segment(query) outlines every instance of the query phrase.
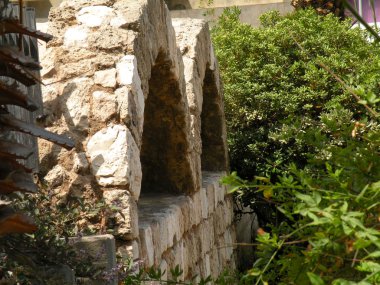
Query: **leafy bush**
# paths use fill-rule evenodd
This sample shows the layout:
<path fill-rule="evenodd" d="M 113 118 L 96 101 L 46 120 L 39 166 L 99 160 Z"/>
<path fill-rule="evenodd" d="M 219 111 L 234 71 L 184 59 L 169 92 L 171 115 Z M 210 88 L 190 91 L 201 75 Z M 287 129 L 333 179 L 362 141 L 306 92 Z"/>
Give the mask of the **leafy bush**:
<path fill-rule="evenodd" d="M 217 43 L 231 41 L 229 45 L 219 46 L 218 52 L 227 85 L 227 109 L 230 127 L 230 144 L 236 169 L 249 170 L 242 173 L 247 177 L 257 176 L 251 182 L 240 178 L 235 173 L 225 179 L 246 203 L 256 203 L 260 199 L 281 214 L 268 217 L 265 229 L 259 228 L 257 238 L 257 260 L 245 277 L 253 284 L 367 285 L 380 283 L 380 161 L 379 157 L 380 151 L 379 90 L 379 47 L 367 40 L 365 32 L 349 28 L 348 23 L 341 23 L 332 16 L 320 17 L 311 11 L 301 11 L 283 18 L 274 13 L 263 16 L 264 28 L 254 29 L 238 23 L 236 10 L 232 10 L 223 16 L 221 23 L 215 33 Z M 233 64 L 234 57 L 245 48 L 249 49 L 239 63 Z M 227 28 L 236 30 L 228 35 Z M 221 32 L 221 27 L 225 28 L 225 37 Z M 251 65 L 251 74 L 246 73 Z"/>
<path fill-rule="evenodd" d="M 94 230 L 86 226 L 80 229 L 77 225 L 86 218 L 91 218 L 89 212 L 93 212 L 92 216 L 97 216 L 105 209 L 104 202 L 102 206 L 85 203 L 78 200 L 69 201 L 67 205 L 57 205 L 54 195 L 49 187 L 40 183 L 38 194 L 18 194 L 14 196 L 16 210 L 30 213 L 38 227 L 37 231 L 32 234 L 14 234 L 0 237 L 0 284 L 20 284 L 25 285 L 36 284 L 41 285 L 45 284 L 52 285 L 57 283 L 56 276 L 50 276 L 48 271 L 45 272 L 45 268 L 57 266 L 61 268 L 64 264 L 74 270 L 76 276 L 88 276 L 95 277 L 104 272 L 92 266 L 94 261 L 91 257 L 77 251 L 72 245 L 69 238 L 74 237 L 80 237 L 86 234 L 94 234 Z"/>
<path fill-rule="evenodd" d="M 365 108 L 356 104 L 355 99 L 324 69 L 317 64 L 322 62 L 352 85 L 360 85 L 377 94 L 380 90 L 378 83 L 380 78 L 380 67 L 379 62 L 380 54 L 378 46 L 368 43 L 365 32 L 350 28 L 350 22 L 342 22 L 331 14 L 325 17 L 319 16 L 312 10 L 302 10 L 281 18 L 276 11 L 262 16 L 263 27 L 255 28 L 239 22 L 240 11 L 236 8 L 226 10 L 212 34 L 225 88 L 226 115 L 229 132 L 228 139 L 230 149 L 232 169 L 237 171 L 243 178 L 251 178 L 255 175 L 265 175 L 277 172 L 280 167 L 291 162 L 304 167 L 309 153 L 315 153 L 315 149 L 306 142 L 292 137 L 282 135 L 298 121 L 299 132 L 304 132 L 306 128 L 319 123 L 321 114 L 335 109 L 338 104 L 351 110 L 358 119 Z M 369 79 L 366 74 L 376 74 Z"/>
<path fill-rule="evenodd" d="M 234 174 L 225 181 L 236 186 L 235 190 L 244 194 L 246 192 L 262 193 L 286 217 L 279 223 L 270 225 L 267 233 L 259 228 L 258 235 L 257 259 L 248 276 L 259 283 L 266 281 L 275 284 L 362 284 L 380 284 L 380 233 L 379 229 L 380 195 L 380 161 L 379 157 L 380 141 L 380 125 L 378 120 L 356 122 L 352 120 L 353 114 L 346 110 L 339 110 L 333 113 L 323 115 L 319 126 L 308 129 L 306 133 L 295 136 L 310 137 L 310 143 L 320 150 L 321 156 L 310 161 L 306 168 L 300 169 L 293 164 L 289 166 L 288 173 L 276 176 L 278 182 L 272 184 L 269 179 L 260 177 L 252 182 L 241 180 Z M 342 142 L 339 146 L 331 144 L 329 135 L 333 135 Z M 319 136 L 318 140 L 311 139 Z"/>

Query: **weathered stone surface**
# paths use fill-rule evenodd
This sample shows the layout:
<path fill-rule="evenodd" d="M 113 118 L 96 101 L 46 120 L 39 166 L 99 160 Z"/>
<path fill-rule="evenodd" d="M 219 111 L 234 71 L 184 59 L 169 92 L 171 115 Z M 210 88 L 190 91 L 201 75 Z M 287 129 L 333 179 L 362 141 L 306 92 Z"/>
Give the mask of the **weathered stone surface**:
<path fill-rule="evenodd" d="M 210 256 L 209 254 L 206 254 L 203 260 L 202 264 L 203 266 L 201 268 L 201 276 L 210 276 L 211 274 Z"/>
<path fill-rule="evenodd" d="M 64 180 L 67 176 L 67 174 L 64 168 L 60 165 L 56 165 L 52 170 L 48 172 L 44 179 L 49 185 L 50 187 L 54 188 L 60 186 L 64 181 Z"/>
<path fill-rule="evenodd" d="M 229 259 L 228 260 L 227 250 L 225 246 L 221 246 L 218 251 L 219 259 L 220 266 L 225 267 L 227 263 Z M 225 245 L 226 243 L 224 235 L 223 234 L 218 237 L 217 238 L 217 244 L 221 245 Z"/>
<path fill-rule="evenodd" d="M 38 268 L 39 273 L 40 277 L 43 277 L 44 281 L 49 283 L 47 284 L 52 285 L 75 285 L 76 283 L 74 272 L 73 270 L 66 265 L 61 264 L 63 265 L 57 266 L 47 266 Z M 8 284 L 12 284 L 10 283 L 4 283 L 4 285 Z"/>
<path fill-rule="evenodd" d="M 224 209 L 225 205 L 224 203 L 219 203 L 219 204 L 215 211 L 214 216 L 214 226 L 215 236 L 219 236 L 219 235 L 223 234 L 226 229 L 227 225 L 227 221 L 225 219 Z"/>
<path fill-rule="evenodd" d="M 89 33 L 87 42 L 89 46 L 100 51 L 111 53 L 117 50 L 122 50 L 126 52 L 130 51 L 133 47 L 133 43 L 137 34 L 133 31 L 121 29 L 116 29 L 110 26 L 102 26 L 97 33 Z"/>
<path fill-rule="evenodd" d="M 130 191 L 135 199 L 138 200 L 140 194 L 141 180 L 141 167 L 139 157 L 139 151 L 130 132 L 125 126 L 119 125 L 112 125 L 98 132 L 93 136 L 90 139 L 87 145 L 87 153 L 90 159 L 92 172 L 97 179 L 99 184 L 105 186 L 119 186 L 128 185 Z"/>
<path fill-rule="evenodd" d="M 93 84 L 92 80 L 88 78 L 76 78 L 63 86 L 62 97 L 59 99 L 62 103 L 60 107 L 62 110 L 63 115 L 66 121 L 69 126 L 73 126 L 79 131 L 87 131 L 89 124 L 89 120 L 90 104 L 89 100 L 90 90 Z"/>
<path fill-rule="evenodd" d="M 231 225 L 233 222 L 234 214 L 233 216 L 234 210 L 234 204 L 232 195 L 230 195 L 225 197 L 225 213 L 226 213 L 225 217 L 226 223 L 227 225 Z"/>
<path fill-rule="evenodd" d="M 222 266 L 222 262 L 219 259 L 219 255 L 217 250 L 215 250 L 211 252 L 210 257 L 210 261 L 211 275 L 213 278 L 217 278 L 219 276 L 220 272 L 220 266 Z"/>
<path fill-rule="evenodd" d="M 142 225 L 140 222 L 139 237 L 140 235 L 141 247 L 142 257 L 144 260 L 144 264 L 149 267 L 153 266 L 154 264 L 154 249 L 152 237 L 152 231 L 150 226 L 148 225 Z"/>
<path fill-rule="evenodd" d="M 200 224 L 202 217 L 202 209 L 201 192 L 199 191 L 195 193 L 194 192 L 192 199 L 193 200 L 192 207 L 193 205 L 192 216 L 193 214 L 195 218 L 194 219 L 195 225 L 196 225 Z"/>
<path fill-rule="evenodd" d="M 97 84 L 104 86 L 102 87 L 107 87 L 114 88 L 116 85 L 116 69 L 114 68 L 106 70 L 102 70 L 95 72 L 94 77 L 94 83 Z"/>
<path fill-rule="evenodd" d="M 210 231 L 210 228 L 212 228 L 212 220 L 205 220 L 200 226 L 201 249 L 201 253 L 202 257 L 208 252 L 211 250 L 215 241 L 214 239 L 214 235 L 213 231 Z"/>
<path fill-rule="evenodd" d="M 173 218 L 172 219 L 173 227 L 172 236 L 172 240 L 173 244 L 177 243 L 182 237 L 183 233 L 182 228 L 185 227 L 181 224 L 183 224 L 183 219 L 182 212 L 180 207 L 177 203 L 173 203 L 169 208 L 170 214 Z"/>
<path fill-rule="evenodd" d="M 199 238 L 196 234 L 192 233 L 187 235 L 186 235 L 184 240 L 186 248 L 186 253 L 188 265 L 191 268 L 193 268 L 200 257 L 201 251 L 201 246 L 199 242 L 198 243 Z M 193 229 L 196 230 L 197 228 Z"/>
<path fill-rule="evenodd" d="M 213 182 L 215 191 L 214 194 L 215 192 L 215 197 L 216 207 L 217 207 L 219 203 L 224 201 L 224 191 L 222 190 L 225 190 L 221 188 L 220 185 L 219 181 L 215 181 Z"/>
<path fill-rule="evenodd" d="M 158 221 L 153 221 L 148 225 L 150 225 L 152 232 L 152 237 L 154 248 L 155 253 L 154 258 L 154 265 L 157 266 L 160 264 L 161 260 L 161 255 L 163 251 L 162 250 L 163 246 L 160 244 L 165 244 L 165 240 L 162 240 L 162 238 L 160 234 L 160 227 Z"/>
<path fill-rule="evenodd" d="M 149 224 L 157 223 L 159 231 L 158 235 L 159 243 L 156 252 L 159 255 L 178 242 L 182 237 L 183 233 L 185 230 L 183 223 L 183 214 L 181 210 L 181 206 L 183 202 L 178 203 L 178 197 L 170 195 L 161 194 L 157 197 L 150 195 L 141 197 L 139 203 L 139 219 L 143 226 Z"/>
<path fill-rule="evenodd" d="M 112 235 L 98 235 L 94 236 L 90 236 L 79 238 L 72 238 L 71 241 L 78 252 L 85 260 L 89 256 L 94 259 L 93 266 L 106 272 L 110 272 L 116 265 L 116 255 L 115 240 Z M 97 285 L 105 284 L 105 280 L 99 279 L 93 280 L 91 282 L 86 284 Z M 113 279 L 106 284 L 113 285 L 118 285 L 117 275 L 115 275 Z"/>
<path fill-rule="evenodd" d="M 131 241 L 123 242 L 123 244 L 119 246 L 118 245 L 117 251 L 118 255 L 125 261 L 129 261 L 131 258 L 133 261 L 137 261 L 140 257 L 140 253 L 139 250 L 140 248 L 139 244 L 137 240 L 133 240 Z"/>
<path fill-rule="evenodd" d="M 70 48 L 77 47 L 88 47 L 88 44 L 87 40 L 89 31 L 88 28 L 81 26 L 73 26 L 68 29 L 65 33 L 64 38 L 64 47 L 68 49 Z"/>
<path fill-rule="evenodd" d="M 138 237 L 138 223 L 137 206 L 134 200 L 131 196 L 128 191 L 124 190 L 106 190 L 103 195 L 105 200 L 107 204 L 120 208 L 121 210 L 113 213 L 113 215 L 109 218 L 115 219 L 113 226 L 115 235 L 119 238 L 125 240 L 132 240 Z"/>
<path fill-rule="evenodd" d="M 207 195 L 206 190 L 205 188 L 201 188 L 200 192 L 201 208 L 202 219 L 206 219 L 208 217 L 209 211 L 208 199 Z"/>
<path fill-rule="evenodd" d="M 228 262 L 230 259 L 231 261 L 231 259 L 233 255 L 233 248 L 234 248 L 232 239 L 231 230 L 229 227 L 224 233 L 224 242 L 226 246 L 226 254 Z"/>
<path fill-rule="evenodd" d="M 73 168 L 76 174 L 77 173 L 81 173 L 87 171 L 89 167 L 89 164 L 86 155 L 86 153 L 82 152 L 80 153 L 74 153 L 74 161 Z"/>
<path fill-rule="evenodd" d="M 116 96 L 113 94 L 107 92 L 101 91 L 96 91 L 92 93 L 93 104 L 92 113 L 94 117 L 94 119 L 100 122 L 106 122 L 109 120 L 114 116 L 116 116 L 117 111 L 117 107 Z"/>
<path fill-rule="evenodd" d="M 128 126 L 132 133 L 135 139 L 138 146 L 142 145 L 141 144 L 141 138 L 143 129 L 144 115 L 144 96 L 142 93 L 141 89 L 133 89 L 132 86 L 124 86 L 115 90 L 115 94 L 117 103 L 117 110 L 121 120 Z"/>
<path fill-rule="evenodd" d="M 167 262 L 163 259 L 160 264 L 159 267 L 162 273 L 163 273 L 162 278 L 162 280 L 167 280 L 168 278 L 168 270 L 170 270 L 170 268 L 168 268 L 168 266 Z"/>
<path fill-rule="evenodd" d="M 101 26 L 102 25 L 107 25 L 115 15 L 112 8 L 105 6 L 88 6 L 90 7 L 85 7 L 80 10 L 76 15 L 77 21 L 84 25 L 92 28 Z"/>
<path fill-rule="evenodd" d="M 154 219 L 158 221 L 159 232 L 160 246 L 158 253 L 160 255 L 165 251 L 168 249 L 169 243 L 169 228 L 168 226 L 169 222 L 169 217 L 163 213 L 158 213 L 160 214 L 156 214 Z"/>
<path fill-rule="evenodd" d="M 173 252 L 174 259 L 171 264 L 171 268 L 176 268 L 174 267 L 179 266 L 183 271 L 183 268 L 187 265 L 185 264 L 184 263 L 184 259 L 183 255 L 184 253 L 183 244 L 183 240 L 181 240 L 172 248 Z"/>
<path fill-rule="evenodd" d="M 122 85 L 134 85 L 137 89 L 139 84 L 141 87 L 141 82 L 140 77 L 138 73 L 137 66 L 137 61 L 135 56 L 133 55 L 126 55 L 117 63 L 116 67 L 117 71 L 117 79 L 119 84 Z"/>
<path fill-rule="evenodd" d="M 207 196 L 208 204 L 209 214 L 211 215 L 214 211 L 216 207 L 215 198 L 215 191 L 214 184 L 210 183 L 212 184 L 208 184 L 206 188 L 205 187 Z"/>
<path fill-rule="evenodd" d="M 191 228 L 193 224 L 196 224 L 193 222 L 194 216 L 191 215 L 191 206 L 192 200 L 188 197 L 182 197 L 182 198 L 178 200 L 178 204 L 181 210 L 181 218 L 180 218 L 182 222 L 180 225 L 181 226 L 180 229 L 181 236 L 190 228 Z"/>

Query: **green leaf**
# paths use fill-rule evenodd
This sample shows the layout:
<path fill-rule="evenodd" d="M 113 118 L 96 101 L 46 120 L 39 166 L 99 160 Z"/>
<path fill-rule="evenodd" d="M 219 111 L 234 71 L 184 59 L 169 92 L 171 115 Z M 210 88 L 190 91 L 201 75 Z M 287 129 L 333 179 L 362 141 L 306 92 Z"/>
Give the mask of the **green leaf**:
<path fill-rule="evenodd" d="M 253 268 L 249 270 L 247 271 L 249 272 L 247 272 L 249 276 L 260 276 L 262 273 L 262 271 L 257 268 Z"/>
<path fill-rule="evenodd" d="M 371 241 L 370 241 L 363 239 L 359 239 L 354 242 L 354 248 L 357 249 L 362 249 L 368 247 L 370 244 L 371 246 Z"/>
<path fill-rule="evenodd" d="M 310 272 L 307 272 L 307 274 L 312 285 L 325 285 L 325 283 L 322 278 L 314 273 Z"/>
<path fill-rule="evenodd" d="M 263 194 L 266 199 L 270 199 L 273 195 L 273 188 L 270 187 L 269 189 L 268 187 L 264 189 Z"/>
<path fill-rule="evenodd" d="M 380 256 L 380 251 L 376 251 L 372 252 L 366 256 L 366 259 L 371 258 L 379 258 Z"/>
<path fill-rule="evenodd" d="M 362 261 L 357 268 L 359 271 L 368 272 L 373 272 L 371 273 L 378 272 L 380 273 L 380 264 L 375 262 L 369 261 Z"/>
<path fill-rule="evenodd" d="M 315 205 L 315 202 L 312 196 L 299 193 L 300 192 L 296 192 L 295 195 L 297 198 L 305 202 L 309 205 Z"/>
<path fill-rule="evenodd" d="M 344 201 L 342 206 L 340 207 L 340 211 L 344 213 L 346 213 L 348 209 L 348 203 L 345 201 Z"/>

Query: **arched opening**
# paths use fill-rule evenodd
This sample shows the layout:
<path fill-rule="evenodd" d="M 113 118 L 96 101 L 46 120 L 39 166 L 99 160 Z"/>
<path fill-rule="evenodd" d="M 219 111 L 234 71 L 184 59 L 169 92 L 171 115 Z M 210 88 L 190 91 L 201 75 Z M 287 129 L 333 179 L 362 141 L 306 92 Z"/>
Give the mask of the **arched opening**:
<path fill-rule="evenodd" d="M 171 70 L 172 65 L 170 60 L 166 58 L 165 54 L 161 52 L 158 56 L 151 72 L 151 78 L 149 82 L 149 93 L 146 101 L 144 113 L 144 123 L 141 153 L 141 160 L 143 176 L 142 183 L 142 195 L 150 193 L 189 193 L 193 191 L 194 187 L 189 159 L 189 143 L 187 131 L 189 122 L 186 116 L 186 100 L 181 92 L 178 80 Z"/>
<path fill-rule="evenodd" d="M 216 75 L 214 73 L 210 68 L 207 67 L 203 84 L 203 101 L 201 117 L 201 128 L 202 150 L 201 161 L 202 171 L 226 171 L 228 168 L 228 164 L 226 140 L 226 132 L 223 108 L 223 99 L 220 94 L 220 91 L 218 87 Z"/>
<path fill-rule="evenodd" d="M 191 9 L 191 5 L 188 0 L 165 0 L 166 3 L 170 11 L 171 10 L 180 10 Z"/>

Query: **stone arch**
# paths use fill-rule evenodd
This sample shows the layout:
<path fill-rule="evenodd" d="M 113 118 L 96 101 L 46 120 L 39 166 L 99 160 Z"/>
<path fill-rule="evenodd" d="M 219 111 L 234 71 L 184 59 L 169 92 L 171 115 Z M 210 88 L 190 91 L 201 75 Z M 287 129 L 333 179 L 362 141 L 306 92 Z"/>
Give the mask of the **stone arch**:
<path fill-rule="evenodd" d="M 180 87 L 180 83 L 172 71 L 172 63 L 163 52 L 159 52 L 155 63 L 151 71 L 151 77 L 149 81 L 149 93 L 145 104 L 143 133 L 141 151 L 141 160 L 143 177 L 142 180 L 142 195 L 149 193 L 189 193 L 193 191 L 194 185 L 189 157 L 189 137 L 187 133 L 188 127 L 187 104 Z"/>
<path fill-rule="evenodd" d="M 207 66 L 203 83 L 203 98 L 201 118 L 201 137 L 202 143 L 201 166 L 202 171 L 227 171 L 228 167 L 228 161 L 226 141 L 226 131 L 223 107 L 224 109 L 223 102 L 219 88 L 218 75 Z"/>

